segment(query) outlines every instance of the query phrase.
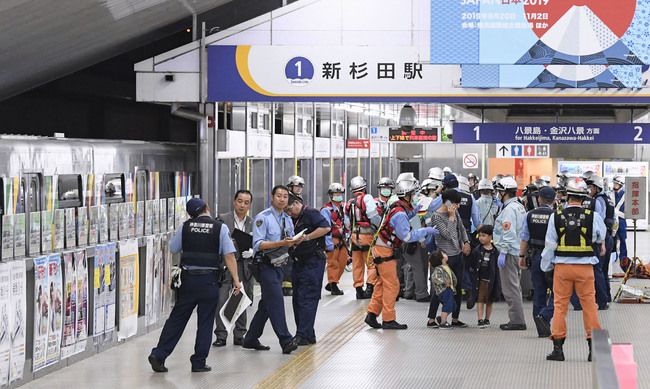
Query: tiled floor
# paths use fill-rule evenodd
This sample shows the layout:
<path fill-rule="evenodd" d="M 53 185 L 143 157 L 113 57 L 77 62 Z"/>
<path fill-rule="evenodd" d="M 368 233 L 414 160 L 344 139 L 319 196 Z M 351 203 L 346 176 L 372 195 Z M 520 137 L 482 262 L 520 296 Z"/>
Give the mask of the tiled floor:
<path fill-rule="evenodd" d="M 351 283 L 351 273 L 346 272 L 342 284 L 346 293 L 336 297 L 324 294 L 320 304 L 316 327 L 319 342 L 314 346 L 302 347 L 291 355 L 283 355 L 270 325 L 266 328 L 261 342 L 271 346 L 271 351 L 261 352 L 245 350 L 230 343 L 224 348 L 212 348 L 208 362 L 214 369 L 208 373 L 190 373 L 189 357 L 193 351 L 195 319 L 190 322 L 176 350 L 167 360 L 168 373 L 153 373 L 147 361 L 148 354 L 157 341 L 160 330 L 144 335 L 27 384 L 23 388 L 60 387 L 126 388 L 245 388 L 256 387 L 349 388 L 433 388 L 452 387 L 457 389 L 496 388 L 592 388 L 592 365 L 586 361 L 587 350 L 580 312 L 570 311 L 568 317 L 569 334 L 565 346 L 566 362 L 547 362 L 544 357 L 552 348 L 552 342 L 537 337 L 532 318 L 532 303 L 525 302 L 528 330 L 508 332 L 499 330 L 497 325 L 507 321 L 506 302 L 495 304 L 491 329 L 476 328 L 476 308 L 468 312 L 463 305 L 460 319 L 470 324 L 468 328 L 445 331 L 425 327 L 428 304 L 402 300 L 397 303 L 397 320 L 409 324 L 407 331 L 387 331 L 371 329 L 362 323 L 367 302 L 355 300 Z M 613 343 L 633 343 L 638 369 L 639 388 L 650 387 L 650 338 L 646 333 L 650 316 L 650 307 L 645 305 L 613 303 L 608 311 L 598 311 L 602 326 L 609 331 Z M 650 252 L 649 232 L 641 232 L 639 236 L 638 254 L 642 258 Z M 290 298 L 285 298 L 290 331 L 294 329 Z M 633 279 L 629 284 L 650 286 L 650 282 Z M 611 290 L 616 291 L 619 279 L 613 279 Z M 628 244 L 632 255 L 632 237 Z"/>

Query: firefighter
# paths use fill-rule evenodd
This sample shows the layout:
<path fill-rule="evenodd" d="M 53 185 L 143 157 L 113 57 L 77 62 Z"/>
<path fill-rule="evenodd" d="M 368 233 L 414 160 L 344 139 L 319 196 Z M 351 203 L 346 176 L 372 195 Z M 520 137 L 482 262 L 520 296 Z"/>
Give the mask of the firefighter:
<path fill-rule="evenodd" d="M 329 202 L 321 207 L 320 211 L 323 217 L 330 223 L 331 231 L 325 238 L 327 254 L 327 272 L 328 282 L 325 289 L 333 295 L 342 295 L 345 293 L 337 286 L 343 273 L 349 256 L 348 249 L 347 235 L 348 231 L 345 227 L 342 203 L 345 190 L 340 183 L 332 183 L 328 189 Z"/>

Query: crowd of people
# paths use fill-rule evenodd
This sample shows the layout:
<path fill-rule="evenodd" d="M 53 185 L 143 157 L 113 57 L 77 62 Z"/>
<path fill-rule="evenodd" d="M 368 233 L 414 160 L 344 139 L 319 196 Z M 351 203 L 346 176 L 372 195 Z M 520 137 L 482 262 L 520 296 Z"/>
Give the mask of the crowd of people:
<path fill-rule="evenodd" d="M 230 295 L 243 289 L 252 300 L 253 278 L 260 283 L 261 297 L 248 329 L 245 313 L 235 322 L 232 344 L 259 351 L 271 349 L 259 341 L 267 320 L 271 322 L 283 353 L 288 354 L 298 348 L 318 342 L 314 327 L 324 276 L 327 269 L 326 292 L 336 296 L 345 293 L 339 282 L 346 268 L 351 263 L 355 298 L 369 301 L 365 321 L 372 329 L 407 330 L 407 325 L 398 322 L 395 307 L 400 298 L 429 303 L 427 327 L 445 329 L 469 327 L 459 318 L 463 299 L 468 310 L 477 307 L 477 328 L 489 328 L 494 301 L 506 300 L 509 321 L 498 326 L 503 331 L 527 330 L 520 279 L 522 269 L 530 269 L 532 278 L 533 318 L 539 337 L 553 340 L 553 350 L 546 359 L 564 361 L 563 346 L 567 331 L 565 319 L 569 303 L 582 311 L 591 360 L 591 330 L 600 328 L 597 311 L 610 308 L 611 296 L 608 277 L 610 253 L 619 245 L 621 258 L 626 257 L 623 181 L 619 176 L 613 179 L 613 197 L 603 178 L 590 171 L 577 178 L 561 171 L 553 188 L 547 175 L 521 189 L 512 175 L 498 175 L 491 179 L 455 174 L 448 168 L 433 167 L 421 184 L 412 173 L 402 173 L 394 180 L 385 176 L 376 183 L 378 198 L 370 195 L 367 182 L 361 175 L 352 178 L 347 189 L 338 182 L 328 185 L 328 202 L 317 209 L 307 205 L 301 196 L 305 181 L 297 175 L 289 178 L 286 186 L 276 185 L 271 192 L 271 207 L 252 217 L 247 215 L 254 196 L 244 189 L 234 195 L 233 210 L 212 218 L 208 206 L 200 199 L 191 199 L 186 206 L 190 217 L 169 242 L 172 252 L 181 252 L 181 264 L 185 279 L 178 291 L 177 302 L 149 359 L 154 371 L 167 371 L 164 362 L 176 344 L 194 307 L 198 307 L 199 325 L 191 371 L 209 371 L 205 361 L 212 338 L 209 330 L 216 324 L 214 347 L 226 347 L 228 332 L 217 314 Z M 283 296 L 291 296 L 297 332 L 293 336 L 287 328 Z M 252 248 L 240 249 L 231 235 L 235 229 L 252 236 Z"/>

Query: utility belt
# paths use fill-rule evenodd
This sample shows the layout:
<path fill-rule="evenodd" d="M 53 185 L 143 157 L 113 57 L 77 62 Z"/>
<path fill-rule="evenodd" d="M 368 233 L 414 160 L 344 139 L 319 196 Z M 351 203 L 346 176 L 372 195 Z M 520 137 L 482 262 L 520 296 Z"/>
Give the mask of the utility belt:
<path fill-rule="evenodd" d="M 373 257 L 373 262 L 376 264 L 381 264 L 381 263 L 393 260 L 395 260 L 395 257 L 393 256 L 389 256 L 391 257 Z"/>
<path fill-rule="evenodd" d="M 371 226 L 358 226 L 351 232 L 358 234 L 365 234 L 374 235 L 376 232 L 376 228 L 375 228 Z"/>
<path fill-rule="evenodd" d="M 182 270 L 185 274 L 192 275 L 213 274 L 217 274 L 221 271 L 217 269 L 184 269 Z"/>
<path fill-rule="evenodd" d="M 364 252 L 369 250 L 371 246 L 369 245 L 367 245 L 359 246 L 353 243 L 351 246 L 353 252 L 356 251 L 362 251 Z"/>
<path fill-rule="evenodd" d="M 303 265 L 308 263 L 310 259 L 315 258 L 317 258 L 323 260 L 327 260 L 327 256 L 322 248 L 317 248 L 312 254 L 308 255 L 297 256 L 295 255 L 292 257 L 296 260 L 295 261 Z"/>

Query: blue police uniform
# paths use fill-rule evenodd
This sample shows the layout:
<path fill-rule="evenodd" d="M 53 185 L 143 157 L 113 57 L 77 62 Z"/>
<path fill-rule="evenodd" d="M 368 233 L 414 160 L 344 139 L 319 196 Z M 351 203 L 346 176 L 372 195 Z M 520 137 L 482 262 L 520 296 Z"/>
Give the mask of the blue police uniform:
<path fill-rule="evenodd" d="M 624 258 L 628 257 L 626 241 L 627 237 L 627 222 L 624 215 L 625 209 L 625 190 L 623 186 L 616 194 L 615 199 L 615 214 L 617 218 L 618 222 L 618 228 L 616 231 L 616 239 L 619 243 L 619 254 L 618 259 Z"/>
<path fill-rule="evenodd" d="M 178 229 L 169 243 L 170 250 L 174 253 L 182 251 L 181 264 L 184 268 L 182 283 L 177 291 L 176 302 L 171 313 L 164 326 L 157 346 L 150 353 L 163 363 L 172 352 L 178 342 L 195 307 L 197 306 L 198 326 L 195 344 L 195 353 L 190 358 L 193 370 L 204 368 L 207 357 L 209 353 L 216 310 L 219 298 L 218 270 L 222 264 L 221 256 L 236 252 L 235 248 L 229 236 L 228 227 L 207 215 L 203 215 L 187 221 Z"/>
<path fill-rule="evenodd" d="M 296 335 L 305 339 L 314 344 L 316 340 L 314 329 L 315 319 L 319 300 L 321 296 L 320 289 L 322 285 L 327 257 L 324 252 L 325 248 L 325 235 L 318 238 L 303 242 L 294 249 L 292 255 L 294 259 L 292 280 L 293 292 L 292 302 L 296 327 Z M 330 228 L 331 224 L 321 214 L 318 210 L 305 206 L 298 217 L 293 219 L 294 225 L 294 230 L 299 232 L 305 230 L 305 234 L 309 234 L 321 227 Z"/>
<path fill-rule="evenodd" d="M 261 298 L 258 305 L 258 309 L 251 322 L 242 345 L 247 348 L 253 348 L 260 345 L 259 338 L 262 334 L 266 321 L 269 319 L 283 349 L 294 339 L 287 327 L 282 289 L 283 270 L 281 266 L 277 267 L 263 260 L 259 265 L 259 281 L 261 289 Z M 277 242 L 294 235 L 293 222 L 285 212 L 278 213 L 272 206 L 257 215 L 253 223 L 253 248 L 255 252 L 261 251 L 267 253 L 274 250 L 260 250 L 259 245 L 264 241 Z M 275 250 L 282 251 L 283 247 Z"/>
<path fill-rule="evenodd" d="M 606 307 L 608 302 L 611 301 L 611 292 L 609 282 L 609 263 L 613 245 L 612 227 L 614 222 L 614 207 L 606 193 L 600 192 L 595 196 L 596 204 L 596 212 L 600 215 L 604 222 L 607 230 L 605 237 L 605 243 L 606 251 L 604 255 L 599 255 L 600 247 L 597 247 L 599 262 L 594 268 L 596 287 L 596 302 L 601 309 Z"/>

